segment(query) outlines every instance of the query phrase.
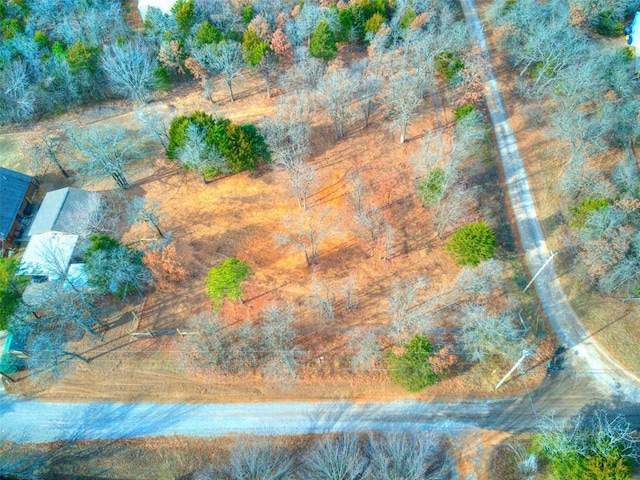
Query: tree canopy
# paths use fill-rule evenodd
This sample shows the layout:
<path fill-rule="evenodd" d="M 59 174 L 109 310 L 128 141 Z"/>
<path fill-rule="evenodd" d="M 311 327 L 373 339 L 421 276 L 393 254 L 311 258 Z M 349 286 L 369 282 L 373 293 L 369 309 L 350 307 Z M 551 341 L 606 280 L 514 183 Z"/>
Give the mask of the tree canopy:
<path fill-rule="evenodd" d="M 400 385 L 410 392 L 417 392 L 436 382 L 439 377 L 432 371 L 429 359 L 433 352 L 433 348 L 430 343 L 427 337 L 420 335 L 415 335 L 405 347 L 405 351 L 401 356 L 390 351 L 387 356 L 389 374 L 393 382 Z"/>
<path fill-rule="evenodd" d="M 169 142 L 166 155 L 171 159 L 177 159 L 180 151 L 187 144 L 189 126 L 194 125 L 204 133 L 204 141 L 207 148 L 216 150 L 224 158 L 230 171 L 236 173 L 246 170 L 254 170 L 257 166 L 260 159 L 269 160 L 270 156 L 266 143 L 262 135 L 253 124 L 238 125 L 225 118 L 214 118 L 210 115 L 200 111 L 196 111 L 190 115 L 176 117 L 171 123 L 169 130 Z"/>
<path fill-rule="evenodd" d="M 311 37 L 310 41 L 309 52 L 311 56 L 328 61 L 336 57 L 337 53 L 337 46 L 334 34 L 326 20 L 321 20 L 318 24 Z"/>
<path fill-rule="evenodd" d="M 241 283 L 252 273 L 247 263 L 236 258 L 229 258 L 219 265 L 210 269 L 206 280 L 207 294 L 213 304 L 214 310 L 219 310 L 225 297 L 231 300 L 237 300 L 241 298 L 242 294 Z"/>
<path fill-rule="evenodd" d="M 490 227 L 483 221 L 466 225 L 457 230 L 450 238 L 445 249 L 455 260 L 458 265 L 469 265 L 476 266 L 484 260 L 488 260 L 494 256 L 498 247 L 494 233 Z"/>

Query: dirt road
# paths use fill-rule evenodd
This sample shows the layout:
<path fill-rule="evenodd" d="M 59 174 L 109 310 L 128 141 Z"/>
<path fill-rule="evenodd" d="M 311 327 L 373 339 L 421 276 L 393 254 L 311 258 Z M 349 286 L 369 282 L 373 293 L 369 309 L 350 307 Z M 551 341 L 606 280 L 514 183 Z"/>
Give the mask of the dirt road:
<path fill-rule="evenodd" d="M 516 137 L 509 121 L 499 90 L 489 51 L 475 5 L 474 0 L 460 0 L 472 36 L 484 53 L 487 67 L 484 82 L 484 93 L 499 150 L 503 172 L 513 212 L 517 223 L 521 243 L 531 273 L 535 274 L 544 266 L 550 256 L 541 230 L 523 161 L 518 148 Z M 565 295 L 553 267 L 550 261 L 534 282 L 538 296 L 553 327 L 560 341 L 569 348 L 568 356 L 571 363 L 578 369 L 592 372 L 594 379 L 615 394 L 631 400 L 640 398 L 640 380 L 622 367 L 603 351 L 584 328 Z"/>
<path fill-rule="evenodd" d="M 0 438 L 20 442 L 44 442 L 62 439 L 105 439 L 176 435 L 193 436 L 221 436 L 238 433 L 268 435 L 284 435 L 349 431 L 396 430 L 408 431 L 430 429 L 452 434 L 475 427 L 512 432 L 520 432 L 534 429 L 539 415 L 553 413 L 558 417 L 570 417 L 587 408 L 594 408 L 606 401 L 606 396 L 592 389 L 584 377 L 565 375 L 565 377 L 551 378 L 538 390 L 521 398 L 489 401 L 485 400 L 446 403 L 406 401 L 372 403 L 334 402 L 285 402 L 230 404 L 179 404 L 94 402 L 90 403 L 56 403 L 33 400 L 20 400 L 9 396 L 0 397 Z M 640 421 L 637 406 L 619 404 L 610 406 L 629 415 L 629 420 L 637 425 Z"/>

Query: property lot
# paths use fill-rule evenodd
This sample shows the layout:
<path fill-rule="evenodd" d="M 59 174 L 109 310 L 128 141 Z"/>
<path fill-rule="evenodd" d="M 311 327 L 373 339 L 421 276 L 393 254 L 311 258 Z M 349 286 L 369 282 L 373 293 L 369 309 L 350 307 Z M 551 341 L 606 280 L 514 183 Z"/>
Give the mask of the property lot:
<path fill-rule="evenodd" d="M 420 205 L 415 194 L 412 156 L 420 150 L 423 132 L 437 124 L 427 101 L 410 127 L 403 146 L 384 128 L 382 115 L 378 112 L 367 129 L 351 124 L 344 139 L 335 143 L 330 125 L 316 115 L 312 130 L 313 163 L 317 168 L 319 178 L 308 199 L 308 212 L 329 211 L 325 241 L 320 245 L 318 265 L 308 267 L 301 252 L 280 247 L 273 236 L 284 232 L 283 219 L 303 215 L 286 183 L 286 174 L 263 164 L 259 169 L 203 183 L 199 177 L 166 160 L 159 147 L 141 133 L 136 114 L 123 104 L 108 105 L 43 122 L 50 127 L 71 120 L 80 125 L 125 125 L 144 156 L 131 168 L 128 198 L 139 197 L 159 202 L 160 226 L 173 234 L 173 242 L 189 276 L 169 291 L 153 291 L 145 298 L 131 298 L 124 305 L 116 300 L 105 302 L 104 313 L 111 326 L 103 342 L 84 339 L 78 347 L 92 361 L 78 366 L 73 374 L 38 394 L 48 398 L 90 398 L 225 401 L 289 397 L 312 398 L 390 398 L 410 395 L 388 382 L 383 367 L 355 375 L 349 368 L 349 340 L 356 328 L 385 328 L 389 326 L 388 299 L 393 283 L 427 276 L 429 292 L 449 291 L 460 269 L 442 249 L 446 239 L 438 238 L 431 223 L 431 212 Z M 189 371 L 185 364 L 185 339 L 176 329 L 189 335 L 188 318 L 212 309 L 205 293 L 205 278 L 209 268 L 231 256 L 246 261 L 254 273 L 245 283 L 243 302 L 226 302 L 220 313 L 229 325 L 259 319 L 261 309 L 273 302 L 291 303 L 297 313 L 296 330 L 300 347 L 306 351 L 305 362 L 296 383 Z M 237 102 L 228 102 L 222 83 L 213 95 L 214 105 L 202 98 L 200 88 L 186 83 L 145 108 L 177 115 L 199 110 L 210 111 L 239 123 L 256 122 L 274 112 L 278 97 L 267 99 L 258 79 L 249 76 L 239 83 Z M 467 212 L 464 223 L 486 218 L 497 230 L 508 281 L 522 274 L 503 212 L 501 188 L 495 164 L 484 155 L 463 166 L 474 183 L 486 185 L 479 190 L 477 207 Z M 505 371 L 498 365 L 469 364 L 461 360 L 444 381 L 420 394 L 420 399 L 446 395 L 482 394 L 491 390 Z M 357 172 L 394 233 L 385 247 L 371 244 L 354 218 L 350 179 Z M 314 284 L 336 295 L 335 318 L 330 321 L 321 320 L 308 306 Z M 433 327 L 432 344 L 454 342 L 456 319 L 443 318 Z M 529 386 L 544 376 L 544 357 L 553 350 L 549 338 L 530 362 L 532 369 L 526 380 Z M 132 227 L 123 237 L 123 242 L 137 248 L 150 240 L 151 232 L 145 225 Z M 340 293 L 349 279 L 354 283 L 357 309 L 346 310 Z M 450 108 L 440 112 L 447 134 L 454 125 Z M 46 175 L 41 191 L 61 184 L 59 177 Z M 37 391 L 27 380 L 10 387 L 24 393 Z M 131 330 L 156 333 L 154 338 L 133 338 Z M 525 384 L 517 376 L 503 391 L 520 388 Z M 110 183 L 96 186 L 97 190 L 111 189 Z M 393 344 L 383 336 L 384 346 Z M 502 302 L 500 295 L 490 301 Z"/>

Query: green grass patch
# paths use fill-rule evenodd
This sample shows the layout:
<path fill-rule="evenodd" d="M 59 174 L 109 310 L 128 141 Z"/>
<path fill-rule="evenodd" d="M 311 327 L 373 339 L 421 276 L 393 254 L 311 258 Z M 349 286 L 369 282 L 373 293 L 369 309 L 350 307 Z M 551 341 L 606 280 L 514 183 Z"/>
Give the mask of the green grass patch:
<path fill-rule="evenodd" d="M 0 166 L 11 169 L 26 172 L 26 167 L 23 163 L 22 156 L 19 149 L 19 144 L 17 135 L 13 134 L 4 134 L 0 136 Z"/>

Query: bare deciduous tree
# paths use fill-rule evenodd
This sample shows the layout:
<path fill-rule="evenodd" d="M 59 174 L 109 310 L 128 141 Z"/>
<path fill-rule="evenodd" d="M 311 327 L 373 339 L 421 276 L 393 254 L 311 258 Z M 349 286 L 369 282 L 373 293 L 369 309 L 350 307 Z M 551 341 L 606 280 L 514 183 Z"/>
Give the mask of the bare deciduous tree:
<path fill-rule="evenodd" d="M 309 307 L 315 310 L 319 318 L 326 322 L 332 321 L 335 317 L 335 311 L 336 297 L 332 286 L 326 282 L 322 282 L 318 281 L 314 274 L 312 277 L 312 292 L 308 299 Z"/>
<path fill-rule="evenodd" d="M 357 81 L 356 96 L 358 102 L 358 106 L 362 116 L 364 128 L 368 127 L 370 119 L 376 108 L 376 102 L 382 86 L 382 78 L 376 70 L 372 66 L 371 60 L 367 59 L 360 60 L 352 65 L 353 72 L 351 74 L 355 76 Z"/>
<path fill-rule="evenodd" d="M 402 145 L 405 141 L 408 127 L 416 112 L 421 100 L 420 88 L 416 77 L 405 70 L 402 70 L 392 77 L 387 87 L 386 105 L 390 119 L 389 126 L 392 131 L 398 132 L 399 136 L 399 141 Z"/>
<path fill-rule="evenodd" d="M 142 109 L 138 111 L 138 116 L 141 122 L 143 129 L 157 139 L 161 145 L 165 153 L 167 152 L 169 141 L 169 135 L 170 117 L 166 113 L 162 113 L 158 110 L 152 109 Z"/>
<path fill-rule="evenodd" d="M 279 108 L 276 116 L 265 121 L 263 127 L 269 147 L 273 153 L 273 160 L 274 166 L 279 167 L 287 173 L 289 180 L 290 187 L 297 199 L 299 206 L 306 209 L 308 196 L 312 187 L 317 181 L 317 170 L 315 166 L 307 162 L 310 153 L 309 136 L 309 125 L 304 120 L 307 116 L 304 105 L 298 105 L 298 108 L 290 108 L 283 102 Z"/>
<path fill-rule="evenodd" d="M 344 137 L 344 130 L 345 124 L 350 114 L 349 107 L 352 96 L 356 89 L 356 85 L 348 69 L 344 68 L 338 69 L 331 69 L 319 80 L 317 87 L 317 95 L 320 105 L 323 106 L 327 115 L 331 120 L 333 125 L 334 135 L 336 141 Z"/>
<path fill-rule="evenodd" d="M 185 340 L 185 345 L 181 352 L 184 359 L 189 367 L 199 370 L 220 371 L 227 373 L 241 373 L 258 365 L 259 354 L 256 331 L 252 327 L 251 323 L 247 322 L 238 327 L 228 327 L 217 314 L 209 313 L 191 317 L 188 322 L 190 328 L 197 331 L 199 335 L 189 335 Z"/>
<path fill-rule="evenodd" d="M 344 434 L 335 439 L 324 438 L 317 442 L 304 456 L 305 473 L 308 477 L 317 480 L 356 480 L 360 479 L 366 467 L 366 460 L 363 454 L 358 437 L 354 435 Z"/>
<path fill-rule="evenodd" d="M 64 153 L 64 146 L 65 138 L 64 133 L 60 130 L 47 130 L 40 126 L 34 128 L 24 139 L 20 147 L 23 156 L 30 166 L 30 168 L 35 175 L 42 175 L 46 173 L 50 164 L 53 164 L 66 179 L 70 176 L 63 166 L 60 159 L 60 155 Z"/>
<path fill-rule="evenodd" d="M 227 475 L 233 480 L 245 480 L 249 479 L 264 480 L 287 480 L 290 476 L 293 469 L 292 460 L 286 450 L 277 447 L 270 442 L 264 440 L 260 441 L 256 439 L 249 440 L 245 439 L 237 442 L 230 451 L 229 464 L 226 470 Z"/>
<path fill-rule="evenodd" d="M 146 223 L 155 229 L 155 230 L 161 238 L 164 238 L 164 234 L 159 227 L 159 215 L 157 211 L 160 202 L 156 201 L 149 203 L 143 198 L 136 196 L 129 204 L 129 220 L 130 224 L 135 224 Z"/>
<path fill-rule="evenodd" d="M 235 100 L 233 89 L 233 80 L 242 75 L 242 70 L 244 63 L 242 53 L 242 48 L 240 44 L 231 40 L 226 40 L 215 44 L 208 44 L 201 47 L 192 49 L 192 55 L 206 70 L 212 74 L 220 74 L 226 83 L 229 93 L 231 101 Z"/>
<path fill-rule="evenodd" d="M 538 427 L 538 439 L 543 450 L 549 458 L 562 458 L 568 455 L 577 455 L 581 457 L 592 456 L 606 458 L 615 453 L 615 458 L 632 459 L 640 459 L 640 441 L 635 430 L 631 426 L 624 416 L 618 414 L 611 419 L 605 410 L 597 410 L 594 415 L 590 416 L 579 415 L 567 420 L 560 420 L 552 416 L 541 417 Z"/>
<path fill-rule="evenodd" d="M 140 37 L 133 41 L 121 44 L 117 42 L 108 46 L 103 53 L 101 66 L 105 73 L 112 90 L 127 97 L 131 100 L 142 104 L 146 103 L 153 88 L 154 80 L 153 72 L 156 65 L 155 55 L 150 46 Z"/>
<path fill-rule="evenodd" d="M 471 362 L 483 362 L 490 357 L 496 357 L 503 360 L 508 361 L 518 357 L 524 346 L 522 339 L 522 332 L 519 332 L 509 314 L 505 313 L 499 315 L 488 313 L 482 305 L 471 305 L 463 310 L 462 323 L 462 331 L 460 337 L 464 351 Z"/>
<path fill-rule="evenodd" d="M 343 297 L 343 303 L 345 312 L 357 309 L 358 303 L 358 299 L 356 287 L 356 281 L 355 276 L 351 275 L 342 286 L 341 290 Z"/>
<path fill-rule="evenodd" d="M 231 170 L 223 156 L 219 153 L 217 149 L 206 142 L 206 134 L 203 129 L 194 124 L 190 124 L 187 128 L 186 133 L 186 140 L 184 145 L 178 153 L 178 161 L 184 168 L 196 171 L 201 176 L 203 183 L 206 183 L 206 177 L 208 173 L 230 173 Z"/>
<path fill-rule="evenodd" d="M 396 479 L 411 480 L 423 480 L 428 474 L 430 478 L 438 478 L 438 473 L 444 475 L 441 464 L 443 457 L 442 453 L 443 447 L 441 439 L 430 433 L 409 434 L 405 433 L 387 433 L 380 435 L 370 435 L 367 451 L 370 461 L 367 471 L 367 478 L 374 480 L 392 480 Z"/>
<path fill-rule="evenodd" d="M 124 129 L 115 127 L 91 127 L 85 130 L 76 130 L 66 127 L 65 131 L 80 154 L 84 157 L 85 161 L 77 164 L 78 173 L 88 182 L 97 182 L 107 177 L 111 177 L 121 189 L 126 189 L 130 186 L 127 180 L 125 172 L 126 166 L 136 157 L 135 146 L 128 138 Z"/>
<path fill-rule="evenodd" d="M 392 324 L 390 330 L 394 338 L 401 339 L 415 333 L 417 324 L 422 314 L 417 307 L 420 299 L 420 294 L 428 287 L 429 283 L 425 277 L 419 276 L 414 279 L 407 281 L 394 283 L 391 287 L 387 310 L 392 319 Z"/>
<path fill-rule="evenodd" d="M 260 347 L 264 355 L 263 370 L 268 377 L 283 379 L 294 379 L 304 352 L 297 346 L 293 324 L 296 320 L 294 311 L 291 305 L 285 304 L 270 304 L 261 312 L 262 320 L 259 331 L 260 339 Z"/>
<path fill-rule="evenodd" d="M 325 208 L 316 212 L 309 209 L 302 214 L 286 218 L 283 224 L 287 233 L 275 235 L 275 240 L 280 246 L 289 245 L 299 250 L 303 253 L 307 266 L 315 265 L 318 261 L 320 247 L 327 238 L 335 235 L 330 229 L 330 209 Z"/>
<path fill-rule="evenodd" d="M 69 332 L 49 321 L 46 326 L 41 325 L 34 329 L 30 336 L 28 346 L 28 356 L 25 362 L 28 369 L 32 371 L 32 380 L 39 386 L 49 385 L 67 374 L 73 369 L 74 365 L 71 360 L 75 358 L 89 364 L 89 360 L 76 353 L 71 351 L 66 348 Z"/>
<path fill-rule="evenodd" d="M 0 97 L 0 123 L 15 122 L 25 121 L 31 117 L 36 110 L 36 97 L 31 86 L 28 69 L 28 65 L 23 60 L 13 60 L 10 64 L 4 67 L 0 72 L 0 90 L 2 94 Z"/>
<path fill-rule="evenodd" d="M 374 329 L 363 327 L 357 327 L 350 336 L 349 343 L 350 350 L 353 354 L 351 362 L 351 370 L 357 373 L 361 371 L 366 372 L 377 367 L 384 358 L 381 345 L 377 333 Z"/>

